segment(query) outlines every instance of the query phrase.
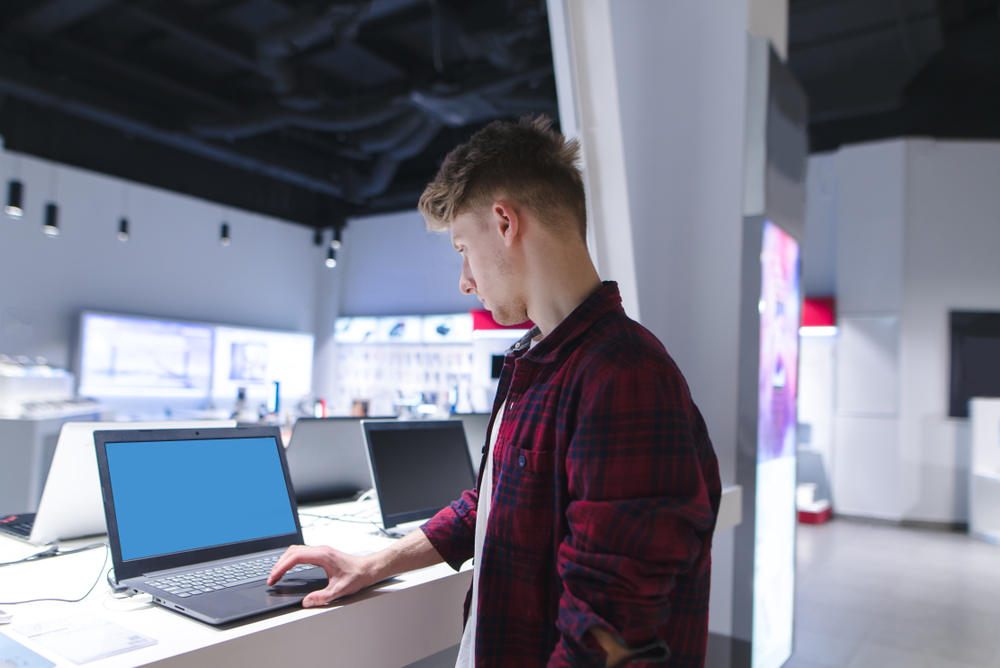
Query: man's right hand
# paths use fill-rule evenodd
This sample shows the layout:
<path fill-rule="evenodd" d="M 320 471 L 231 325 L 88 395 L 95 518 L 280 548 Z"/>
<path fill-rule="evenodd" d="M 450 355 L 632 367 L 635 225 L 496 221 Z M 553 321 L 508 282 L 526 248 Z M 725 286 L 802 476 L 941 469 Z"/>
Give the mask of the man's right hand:
<path fill-rule="evenodd" d="M 336 599 L 353 594 L 379 580 L 373 573 L 371 561 L 365 557 L 348 554 L 327 546 L 315 547 L 295 545 L 288 548 L 273 568 L 267 582 L 269 586 L 278 582 L 288 570 L 299 564 L 308 564 L 323 568 L 330 582 L 326 588 L 309 593 L 302 602 L 303 607 L 315 607 L 325 605 Z"/>
<path fill-rule="evenodd" d="M 336 599 L 353 594 L 368 586 L 398 574 L 444 562 L 421 530 L 416 530 L 382 551 L 362 556 L 351 555 L 327 546 L 311 547 L 298 545 L 289 547 L 274 566 L 268 579 L 268 586 L 276 584 L 286 572 L 297 564 L 308 564 L 323 568 L 329 580 L 328 586 L 324 589 L 310 593 L 303 601 L 303 607 L 315 607 L 325 605 Z"/>

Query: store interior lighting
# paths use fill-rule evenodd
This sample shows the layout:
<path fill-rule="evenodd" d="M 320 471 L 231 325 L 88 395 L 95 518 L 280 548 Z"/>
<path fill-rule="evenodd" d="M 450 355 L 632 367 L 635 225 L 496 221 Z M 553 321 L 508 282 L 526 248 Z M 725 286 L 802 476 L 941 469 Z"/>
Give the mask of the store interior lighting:
<path fill-rule="evenodd" d="M 229 228 L 228 223 L 222 223 L 221 228 L 220 241 L 223 246 L 229 246 L 231 242 L 229 234 Z"/>
<path fill-rule="evenodd" d="M 128 220 L 124 217 L 120 219 L 119 228 L 117 235 L 118 240 L 122 242 L 126 242 L 129 240 L 128 225 Z"/>
<path fill-rule="evenodd" d="M 19 218 L 23 217 L 23 208 L 22 204 L 23 198 L 23 184 L 17 179 L 9 181 L 8 192 L 8 201 L 5 209 L 5 213 L 12 218 Z"/>
<path fill-rule="evenodd" d="M 59 235 L 60 231 L 58 225 L 58 206 L 54 203 L 51 202 L 46 205 L 45 217 L 45 221 L 42 229 L 43 233 L 50 237 L 55 237 Z"/>

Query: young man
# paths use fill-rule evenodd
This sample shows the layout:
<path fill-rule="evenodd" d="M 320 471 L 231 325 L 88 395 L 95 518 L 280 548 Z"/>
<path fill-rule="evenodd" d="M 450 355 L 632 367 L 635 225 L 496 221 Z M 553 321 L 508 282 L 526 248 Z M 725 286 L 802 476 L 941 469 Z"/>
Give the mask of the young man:
<path fill-rule="evenodd" d="M 458 667 L 666 665 L 686 668 L 703 666 L 707 635 L 711 540 L 721 492 L 717 462 L 704 424 L 680 372 L 657 339 L 624 314 L 616 283 L 600 281 L 587 250 L 585 198 L 576 145 L 550 129 L 548 118 L 491 124 L 450 153 L 419 203 L 429 230 L 450 231 L 453 246 L 464 257 L 459 289 L 478 297 L 501 325 L 532 320 L 537 326 L 506 355 L 478 486 L 391 548 L 359 558 L 325 547 L 291 547 L 274 568 L 271 583 L 298 562 L 325 567 L 331 585 L 306 597 L 305 606 L 322 605 L 397 573 L 445 561 L 455 569 L 475 556 L 472 588 L 466 602 L 466 623 Z"/>

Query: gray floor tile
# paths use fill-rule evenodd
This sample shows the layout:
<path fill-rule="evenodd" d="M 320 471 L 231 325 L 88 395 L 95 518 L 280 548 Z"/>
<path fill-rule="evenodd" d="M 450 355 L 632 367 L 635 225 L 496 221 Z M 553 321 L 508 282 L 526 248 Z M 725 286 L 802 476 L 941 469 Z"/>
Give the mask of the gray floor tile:
<path fill-rule="evenodd" d="M 1000 549 L 959 534 L 873 525 L 837 520 L 824 526 L 800 526 L 797 557 L 795 654 L 785 668 L 1000 668 Z"/>
<path fill-rule="evenodd" d="M 846 640 L 841 637 L 821 632 L 802 630 L 797 630 L 795 641 L 795 658 L 813 664 L 830 668 L 845 668 L 856 655 L 862 644 L 862 639 Z"/>
<path fill-rule="evenodd" d="M 983 668 L 974 664 L 953 661 L 915 652 L 902 650 L 866 643 L 852 662 L 848 668 Z"/>

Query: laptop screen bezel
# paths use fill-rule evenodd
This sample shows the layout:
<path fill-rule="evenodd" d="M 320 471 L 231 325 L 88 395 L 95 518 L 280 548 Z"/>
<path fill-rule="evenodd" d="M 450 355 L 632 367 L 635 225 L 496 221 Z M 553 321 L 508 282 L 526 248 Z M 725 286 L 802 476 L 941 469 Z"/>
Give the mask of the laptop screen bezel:
<path fill-rule="evenodd" d="M 371 436 L 372 431 L 416 430 L 421 429 L 457 429 L 463 440 L 463 450 L 473 488 L 476 484 L 476 476 L 468 449 L 464 427 L 459 420 L 384 421 L 373 420 L 362 420 L 361 424 L 364 432 L 369 464 L 377 492 L 381 498 L 382 488 L 375 462 Z M 379 507 L 384 529 L 389 529 L 402 524 L 431 518 L 438 512 L 447 506 L 434 507 L 387 515 L 384 511 L 383 506 L 380 501 Z"/>
<path fill-rule="evenodd" d="M 290 477 L 279 427 L 238 427 L 231 428 L 175 429 L 94 431 L 94 436 L 102 494 L 116 580 L 120 582 L 150 573 L 282 548 L 295 544 L 304 544 L 296 499 Z M 246 439 L 251 438 L 272 438 L 279 455 L 295 526 L 295 532 L 221 545 L 212 546 L 163 555 L 158 555 L 125 561 L 122 556 L 106 447 L 108 443 L 220 439 Z M 165 500 L 169 499 L 171 490 L 165 489 L 161 491 Z"/>

